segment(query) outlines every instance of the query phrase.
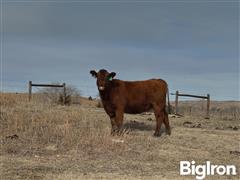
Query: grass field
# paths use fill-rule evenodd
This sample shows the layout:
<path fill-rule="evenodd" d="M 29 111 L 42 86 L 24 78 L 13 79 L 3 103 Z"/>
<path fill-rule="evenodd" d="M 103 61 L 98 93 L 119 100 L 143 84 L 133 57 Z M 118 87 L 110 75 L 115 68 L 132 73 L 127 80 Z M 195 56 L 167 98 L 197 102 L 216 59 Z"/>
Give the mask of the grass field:
<path fill-rule="evenodd" d="M 68 106 L 63 106 L 43 101 L 40 97 L 34 96 L 32 101 L 28 102 L 27 94 L 1 94 L 0 139 L 0 163 L 1 161 L 0 175 L 1 179 L 195 179 L 195 176 L 179 176 L 179 161 L 183 160 L 196 161 L 196 164 L 205 164 L 206 161 L 210 161 L 214 164 L 232 164 L 237 166 L 238 176 L 210 176 L 206 179 L 239 179 L 240 167 L 240 102 L 212 102 L 210 111 L 211 119 L 204 119 L 204 108 L 201 102 L 180 102 L 180 112 L 185 115 L 181 117 L 170 115 L 170 124 L 172 128 L 172 136 L 167 136 L 164 132 L 164 127 L 162 127 L 162 136 L 157 138 L 153 136 L 155 124 L 154 116 L 151 112 L 137 115 L 125 115 L 124 120 L 124 125 L 126 132 L 121 136 L 110 136 L 111 129 L 109 120 L 103 109 L 97 107 L 98 102 L 81 98 L 81 104 L 76 104 Z"/>

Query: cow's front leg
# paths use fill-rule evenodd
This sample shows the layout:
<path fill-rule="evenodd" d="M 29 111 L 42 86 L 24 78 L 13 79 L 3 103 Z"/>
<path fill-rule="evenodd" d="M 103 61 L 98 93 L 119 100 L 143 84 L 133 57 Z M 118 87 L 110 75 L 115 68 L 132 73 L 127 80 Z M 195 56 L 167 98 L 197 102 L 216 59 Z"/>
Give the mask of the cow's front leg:
<path fill-rule="evenodd" d="M 117 111 L 116 109 L 115 115 L 116 116 L 109 119 L 111 119 L 112 129 L 112 134 L 119 133 L 121 133 L 123 121 L 123 114 L 124 114 L 123 110 L 119 109 Z"/>
<path fill-rule="evenodd" d="M 117 130 L 118 129 L 117 125 L 115 121 L 115 115 L 114 117 L 110 117 L 110 119 L 112 127 L 111 134 L 114 134 Z"/>

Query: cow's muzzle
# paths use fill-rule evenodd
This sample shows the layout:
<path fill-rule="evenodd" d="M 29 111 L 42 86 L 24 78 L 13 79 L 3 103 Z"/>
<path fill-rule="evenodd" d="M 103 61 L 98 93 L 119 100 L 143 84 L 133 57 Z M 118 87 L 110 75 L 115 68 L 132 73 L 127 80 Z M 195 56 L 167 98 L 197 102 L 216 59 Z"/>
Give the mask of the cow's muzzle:
<path fill-rule="evenodd" d="M 103 86 L 99 86 L 99 90 L 103 91 L 104 89 L 104 87 Z"/>

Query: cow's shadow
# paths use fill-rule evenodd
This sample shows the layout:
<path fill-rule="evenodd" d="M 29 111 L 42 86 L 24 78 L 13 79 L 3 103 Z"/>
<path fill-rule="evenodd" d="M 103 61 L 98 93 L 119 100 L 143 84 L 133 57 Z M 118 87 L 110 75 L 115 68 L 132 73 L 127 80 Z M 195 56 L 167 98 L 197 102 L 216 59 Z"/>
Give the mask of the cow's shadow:
<path fill-rule="evenodd" d="M 132 131 L 136 130 L 145 131 L 152 131 L 154 130 L 154 126 L 153 125 L 145 124 L 144 122 L 140 122 L 133 120 L 131 121 L 127 121 L 129 122 L 124 123 L 123 128 L 126 129 L 130 129 Z"/>
<path fill-rule="evenodd" d="M 124 122 L 123 128 L 131 131 L 150 131 L 154 132 L 155 128 L 155 123 L 153 124 L 147 124 L 143 122 L 139 122 L 134 120 L 133 121 L 129 121 L 125 123 Z M 166 132 L 165 126 L 162 124 L 160 131 L 161 134 Z"/>

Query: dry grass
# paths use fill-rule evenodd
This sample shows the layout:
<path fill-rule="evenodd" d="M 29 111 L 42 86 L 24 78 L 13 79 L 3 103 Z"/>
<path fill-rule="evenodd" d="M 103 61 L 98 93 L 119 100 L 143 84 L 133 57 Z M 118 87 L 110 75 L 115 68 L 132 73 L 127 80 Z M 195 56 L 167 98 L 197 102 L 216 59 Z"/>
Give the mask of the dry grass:
<path fill-rule="evenodd" d="M 41 101 L 41 97 L 34 96 L 32 101 L 28 103 L 27 94 L 1 94 L 1 102 L 0 137 L 1 149 L 0 147 L 1 165 L 0 172 L 2 179 L 182 179 L 187 179 L 179 176 L 179 160 L 194 160 L 198 163 L 204 163 L 207 159 L 216 164 L 236 164 L 239 168 L 240 162 L 239 155 L 234 154 L 230 154 L 230 151 L 239 151 L 239 114 L 235 114 L 235 111 L 226 111 L 224 116 L 232 118 L 223 118 L 223 114 L 215 112 L 211 119 L 205 119 L 194 115 L 178 118 L 171 117 L 170 121 L 172 128 L 172 136 L 167 136 L 163 133 L 162 137 L 156 138 L 152 136 L 155 124 L 154 115 L 150 113 L 139 115 L 125 115 L 125 128 L 131 130 L 121 136 L 110 136 L 110 123 L 103 109 L 96 107 L 98 102 L 94 101 L 89 101 L 85 98 L 80 99 L 82 105 L 62 106 Z M 225 179 L 226 177 L 215 176 L 210 179 Z M 217 108 L 225 109 L 224 103 L 220 103 L 221 107 L 216 104 Z M 186 121 L 191 122 L 189 127 L 183 125 Z M 201 124 L 200 128 L 193 128 L 195 124 Z M 239 113 L 239 104 L 237 103 L 237 108 L 236 112 Z M 195 179 L 192 175 L 188 179 Z M 238 177 L 230 177 L 234 180 Z M 235 131 L 232 127 L 236 127 Z"/>
<path fill-rule="evenodd" d="M 211 117 L 220 119 L 225 120 L 240 120 L 240 102 L 236 101 L 211 101 L 210 109 L 210 113 Z M 179 113 L 184 115 L 193 116 L 198 116 L 205 117 L 206 115 L 206 100 L 203 100 L 199 101 L 185 101 L 179 102 Z"/>

